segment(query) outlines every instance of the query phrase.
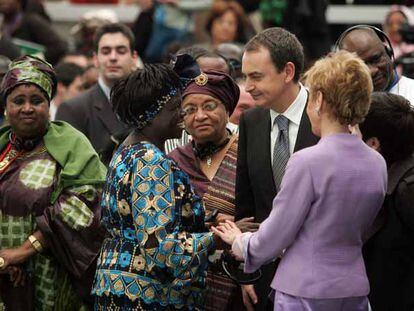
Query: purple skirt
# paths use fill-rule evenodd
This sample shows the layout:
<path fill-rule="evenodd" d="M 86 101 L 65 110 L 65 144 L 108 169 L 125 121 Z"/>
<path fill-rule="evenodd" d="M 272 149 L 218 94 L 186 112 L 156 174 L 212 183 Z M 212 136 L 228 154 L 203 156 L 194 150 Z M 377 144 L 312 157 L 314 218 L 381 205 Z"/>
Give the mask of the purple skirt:
<path fill-rule="evenodd" d="M 356 297 L 339 298 L 331 299 L 314 299 L 304 298 L 293 296 L 277 291 L 276 290 L 274 298 L 274 311 L 368 311 L 368 300 L 366 296 Z"/>

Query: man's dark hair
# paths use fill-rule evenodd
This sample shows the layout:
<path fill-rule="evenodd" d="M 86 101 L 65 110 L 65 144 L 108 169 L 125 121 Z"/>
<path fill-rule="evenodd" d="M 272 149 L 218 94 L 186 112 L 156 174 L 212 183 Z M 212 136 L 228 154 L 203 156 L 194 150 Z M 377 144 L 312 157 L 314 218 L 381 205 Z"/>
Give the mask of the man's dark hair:
<path fill-rule="evenodd" d="M 192 46 L 184 47 L 177 51 L 176 55 L 183 54 L 188 54 L 194 58 L 194 60 L 196 60 L 201 57 L 217 58 L 221 58 L 227 62 L 227 59 L 219 53 L 211 51 L 207 49 L 200 46 L 194 45 Z"/>
<path fill-rule="evenodd" d="M 171 89 L 175 89 L 180 90 L 182 86 L 178 75 L 172 69 L 170 65 L 164 64 L 145 64 L 144 67 L 133 72 L 125 78 L 120 80 L 112 87 L 111 94 L 111 102 L 113 109 L 118 116 L 124 123 L 132 125 L 139 116 L 143 114 L 152 106 L 158 105 L 157 101 Z"/>
<path fill-rule="evenodd" d="M 177 55 L 184 54 L 188 54 L 193 57 L 193 59 L 197 61 L 198 59 L 203 57 L 208 58 L 223 59 L 225 62 L 228 68 L 228 72 L 226 73 L 230 73 L 231 70 L 230 65 L 227 58 L 221 54 L 215 51 L 211 51 L 207 49 L 200 46 L 194 45 L 192 46 L 184 47 L 179 50 L 176 54 Z"/>
<path fill-rule="evenodd" d="M 133 53 L 135 45 L 135 39 L 134 35 L 130 29 L 130 28 L 125 25 L 121 23 L 110 23 L 112 24 L 108 24 L 104 25 L 97 29 L 95 34 L 94 41 L 94 48 L 95 52 L 98 52 L 99 43 L 103 35 L 104 35 L 108 33 L 114 34 L 115 33 L 120 33 L 124 35 L 128 40 L 129 42 L 129 46 L 131 53 Z"/>
<path fill-rule="evenodd" d="M 380 152 L 389 166 L 397 161 L 403 160 L 410 156 L 414 151 L 414 110 L 408 100 L 401 96 L 384 92 L 374 92 L 371 99 L 371 106 L 364 122 L 360 124 L 360 128 L 364 142 L 370 138 L 375 137 L 380 141 Z"/>
<path fill-rule="evenodd" d="M 66 87 L 70 85 L 76 78 L 76 77 L 81 75 L 85 72 L 84 71 L 81 67 L 72 63 L 62 62 L 55 66 L 55 71 L 57 78 L 58 83 L 62 83 Z"/>
<path fill-rule="evenodd" d="M 304 67 L 304 56 L 303 47 L 295 35 L 284 29 L 277 27 L 269 28 L 255 35 L 245 46 L 245 51 L 255 51 L 262 47 L 266 48 L 269 52 L 274 65 L 279 72 L 284 69 L 288 62 L 292 62 L 295 67 L 294 81 L 298 82 Z"/>

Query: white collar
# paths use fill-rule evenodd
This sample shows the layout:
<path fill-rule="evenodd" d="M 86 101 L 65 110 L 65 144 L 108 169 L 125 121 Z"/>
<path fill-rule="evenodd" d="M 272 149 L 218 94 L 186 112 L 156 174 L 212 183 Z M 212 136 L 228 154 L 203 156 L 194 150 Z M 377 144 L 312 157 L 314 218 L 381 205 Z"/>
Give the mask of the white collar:
<path fill-rule="evenodd" d="M 102 78 L 102 77 L 99 76 L 98 81 L 98 83 L 108 100 L 109 102 L 110 100 L 110 96 L 111 88 L 106 85 Z"/>
<path fill-rule="evenodd" d="M 300 89 L 299 93 L 295 99 L 285 112 L 282 113 L 285 117 L 289 119 L 289 121 L 299 126 L 304 110 L 307 100 L 308 95 L 307 92 L 306 88 L 300 83 L 299 82 Z M 271 109 L 270 108 L 271 124 L 272 129 L 273 127 L 274 121 L 276 117 L 280 114 L 275 111 Z"/>

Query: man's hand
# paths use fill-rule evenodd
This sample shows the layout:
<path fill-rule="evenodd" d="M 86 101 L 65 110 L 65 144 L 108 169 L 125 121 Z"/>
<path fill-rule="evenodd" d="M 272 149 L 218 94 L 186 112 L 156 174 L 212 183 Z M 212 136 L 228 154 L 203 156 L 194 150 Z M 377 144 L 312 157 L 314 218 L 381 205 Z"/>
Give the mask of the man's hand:
<path fill-rule="evenodd" d="M 257 304 L 258 300 L 255 290 L 253 285 L 241 285 L 243 300 L 244 306 L 246 307 L 247 311 L 254 311 L 254 304 Z"/>
<path fill-rule="evenodd" d="M 254 217 L 246 217 L 235 222 L 235 223 L 240 230 L 244 233 L 245 232 L 256 232 L 258 229 L 260 225 L 260 223 L 255 223 L 254 221 Z"/>

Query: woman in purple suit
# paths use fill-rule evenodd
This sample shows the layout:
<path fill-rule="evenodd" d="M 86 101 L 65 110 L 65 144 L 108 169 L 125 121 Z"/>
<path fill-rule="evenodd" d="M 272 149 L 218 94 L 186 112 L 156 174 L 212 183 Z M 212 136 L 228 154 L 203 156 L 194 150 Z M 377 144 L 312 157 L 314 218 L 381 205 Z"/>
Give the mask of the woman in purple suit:
<path fill-rule="evenodd" d="M 282 258 L 271 286 L 274 290 L 274 310 L 305 310 L 330 311 L 343 310 L 347 311 L 368 310 L 369 285 L 362 255 L 363 238 L 380 209 L 387 188 L 387 175 L 385 162 L 381 155 L 367 146 L 356 136 L 349 134 L 348 125 L 355 125 L 363 120 L 369 109 L 372 84 L 368 67 L 353 54 L 342 51 L 318 61 L 308 72 L 306 78 L 310 93 L 310 98 L 307 109 L 314 134 L 321 137 L 318 144 L 293 154 L 288 162 L 280 190 L 273 202 L 273 210 L 256 233 L 243 233 L 230 221 L 212 230 L 232 247 L 233 255 L 245 261 L 245 272 L 250 273 L 279 256 Z"/>

